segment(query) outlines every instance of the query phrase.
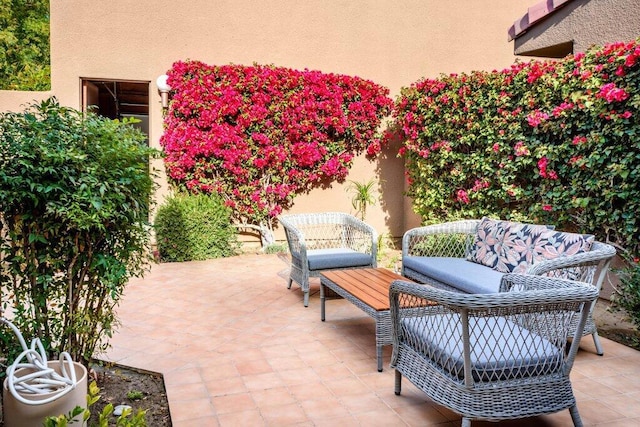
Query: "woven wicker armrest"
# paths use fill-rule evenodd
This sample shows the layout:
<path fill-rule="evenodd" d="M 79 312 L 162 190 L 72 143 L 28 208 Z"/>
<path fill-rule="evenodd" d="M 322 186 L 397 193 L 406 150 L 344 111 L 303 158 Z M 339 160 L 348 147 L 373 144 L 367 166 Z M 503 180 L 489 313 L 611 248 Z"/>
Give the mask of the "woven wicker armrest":
<path fill-rule="evenodd" d="M 597 266 L 602 263 L 601 267 L 605 267 L 604 263 L 608 263 L 615 256 L 616 252 L 615 248 L 609 244 L 598 242 L 594 242 L 590 251 L 568 256 L 562 256 L 552 259 L 539 262 L 530 266 L 527 270 L 527 274 L 541 275 L 556 270 L 573 267 L 580 267 Z"/>

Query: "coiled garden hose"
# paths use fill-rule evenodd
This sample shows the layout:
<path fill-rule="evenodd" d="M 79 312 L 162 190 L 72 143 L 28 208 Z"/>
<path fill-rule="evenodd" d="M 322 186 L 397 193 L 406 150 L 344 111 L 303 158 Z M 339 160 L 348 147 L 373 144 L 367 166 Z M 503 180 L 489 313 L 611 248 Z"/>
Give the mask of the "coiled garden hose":
<path fill-rule="evenodd" d="M 60 398 L 73 390 L 77 383 L 75 369 L 70 354 L 62 351 L 59 358 L 61 375 L 48 366 L 45 350 L 39 338 L 34 338 L 31 343 L 31 348 L 28 347 L 21 333 L 13 323 L 4 317 L 0 317 L 0 322 L 8 326 L 14 333 L 18 339 L 23 351 L 7 369 L 7 387 L 16 400 L 27 405 L 40 405 L 48 403 Z M 14 374 L 21 368 L 26 368 L 33 372 L 18 377 Z M 39 400 L 29 399 L 24 396 L 34 396 L 52 393 L 49 397 Z M 20 362 L 26 358 L 26 362 Z"/>

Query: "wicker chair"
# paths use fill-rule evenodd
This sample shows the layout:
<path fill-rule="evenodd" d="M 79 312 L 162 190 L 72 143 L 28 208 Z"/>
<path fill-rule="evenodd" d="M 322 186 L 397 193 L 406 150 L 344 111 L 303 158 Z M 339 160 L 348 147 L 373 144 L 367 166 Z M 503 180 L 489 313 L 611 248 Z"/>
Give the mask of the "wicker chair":
<path fill-rule="evenodd" d="M 288 287 L 289 289 L 294 281 L 299 284 L 304 294 L 304 306 L 308 307 L 309 295 L 309 277 L 318 277 L 321 271 L 336 269 L 359 268 L 375 268 L 377 264 L 377 233 L 372 227 L 353 216 L 343 213 L 328 212 L 328 213 L 295 214 L 279 216 L 279 220 L 284 228 L 289 248 L 291 259 L 291 269 Z"/>
<path fill-rule="evenodd" d="M 407 231 L 403 237 L 402 250 L 403 261 L 409 255 L 418 256 L 451 257 L 466 258 L 474 242 L 474 235 L 480 220 L 472 219 L 449 222 L 416 228 Z M 592 245 L 590 251 L 569 256 L 564 256 L 534 264 L 526 271 L 527 274 L 540 275 L 569 279 L 589 283 L 599 292 L 609 269 L 612 260 L 616 253 L 615 248 L 608 244 L 596 241 Z M 595 308 L 595 301 L 589 311 L 589 316 L 582 335 L 592 335 L 597 354 L 603 356 L 603 348 L 600 342 L 595 322 L 592 315 Z M 416 281 L 449 290 L 456 290 L 408 268 L 403 265 L 402 275 Z M 571 334 L 576 329 L 575 319 Z"/>
<path fill-rule="evenodd" d="M 424 392 L 434 401 L 462 415 L 462 427 L 470 427 L 472 419 L 494 421 L 529 417 L 569 409 L 575 426 L 580 426 L 581 422 L 569 377 L 591 304 L 598 296 L 596 289 L 579 282 L 539 276 L 508 274 L 503 277 L 504 289 L 513 288 L 521 291 L 487 294 L 464 294 L 403 281 L 393 281 L 390 292 L 393 350 L 391 367 L 396 369 L 395 392 L 399 396 L 403 376 Z M 573 334 L 570 327 L 574 317 L 579 318 Z M 567 338 L 573 338 L 567 352 Z"/>

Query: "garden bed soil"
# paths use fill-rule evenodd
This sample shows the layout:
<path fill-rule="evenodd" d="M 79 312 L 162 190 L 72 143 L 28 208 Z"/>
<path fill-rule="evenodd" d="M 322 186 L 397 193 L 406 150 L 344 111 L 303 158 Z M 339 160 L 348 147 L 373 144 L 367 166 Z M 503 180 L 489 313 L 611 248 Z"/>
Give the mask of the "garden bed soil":
<path fill-rule="evenodd" d="M 131 406 L 133 415 L 139 410 L 146 410 L 145 420 L 148 426 L 159 427 L 172 427 L 166 392 L 162 375 L 157 373 L 130 368 L 118 365 L 110 365 L 102 366 L 98 365 L 94 369 L 95 373 L 94 377 L 100 390 L 100 399 L 92 408 L 92 414 L 88 426 L 97 425 L 99 415 L 107 404 L 111 403 L 115 407 L 122 404 Z M 115 425 L 117 417 L 112 416 L 113 422 L 108 425 Z M 141 397 L 136 399 L 131 397 Z"/>

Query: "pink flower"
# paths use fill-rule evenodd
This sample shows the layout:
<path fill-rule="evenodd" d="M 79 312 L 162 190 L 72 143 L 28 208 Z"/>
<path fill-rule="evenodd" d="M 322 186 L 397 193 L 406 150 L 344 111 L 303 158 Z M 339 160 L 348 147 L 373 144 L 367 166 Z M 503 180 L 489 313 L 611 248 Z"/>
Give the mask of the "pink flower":
<path fill-rule="evenodd" d="M 470 198 L 469 200 L 468 194 L 465 190 L 461 189 L 459 189 L 456 194 L 456 200 L 459 202 L 466 204 L 470 203 Z"/>
<path fill-rule="evenodd" d="M 616 87 L 614 83 L 609 83 L 602 85 L 599 91 L 596 95 L 597 98 L 605 99 L 609 103 L 616 102 L 620 102 L 626 100 L 629 96 L 627 92 L 623 89 Z"/>
<path fill-rule="evenodd" d="M 551 205 L 545 204 L 546 205 L 542 205 L 542 209 L 545 211 L 552 211 L 553 209 Z"/>
<path fill-rule="evenodd" d="M 526 156 L 530 154 L 530 152 L 527 146 L 521 141 L 520 141 L 516 143 L 514 147 L 515 155 L 519 157 L 520 156 Z"/>
<path fill-rule="evenodd" d="M 583 144 L 587 142 L 587 137 L 578 135 L 573 138 L 572 143 L 574 145 L 578 145 Z"/>
<path fill-rule="evenodd" d="M 530 126 L 535 127 L 539 126 L 542 122 L 546 121 L 549 117 L 550 116 L 546 113 L 542 112 L 539 110 L 535 110 L 527 116 L 527 121 Z"/>

